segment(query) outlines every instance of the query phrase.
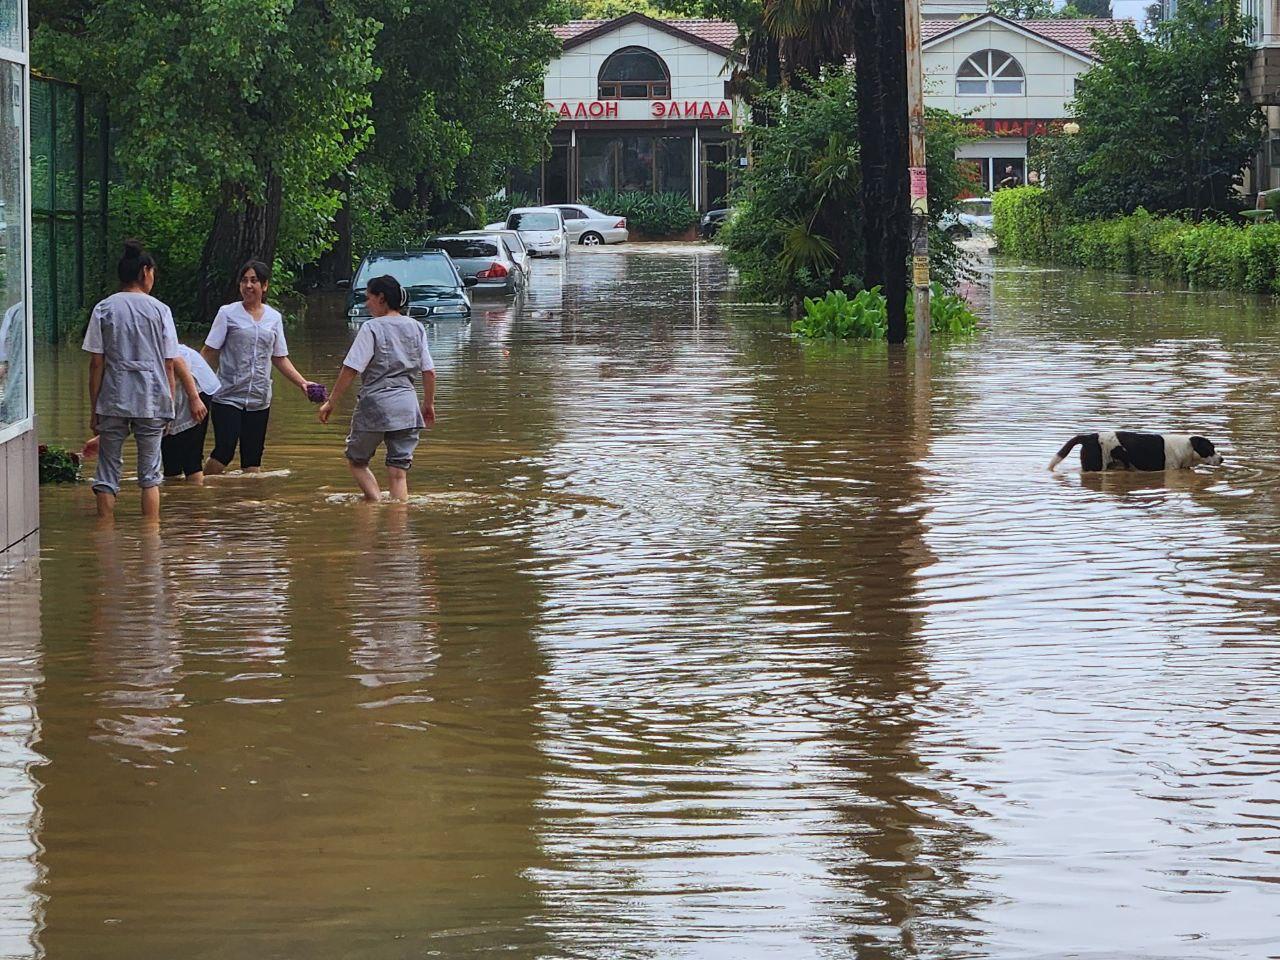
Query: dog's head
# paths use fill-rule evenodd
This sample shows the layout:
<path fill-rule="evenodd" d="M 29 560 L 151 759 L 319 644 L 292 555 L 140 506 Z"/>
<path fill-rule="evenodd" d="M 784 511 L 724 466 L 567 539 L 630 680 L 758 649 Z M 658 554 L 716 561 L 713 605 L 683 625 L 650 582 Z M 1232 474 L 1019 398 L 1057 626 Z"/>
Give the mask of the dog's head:
<path fill-rule="evenodd" d="M 1201 463 L 1212 465 L 1219 465 L 1223 463 L 1223 457 L 1217 453 L 1214 444 L 1206 438 L 1199 436 L 1191 436 L 1190 441 L 1191 448 Z"/>

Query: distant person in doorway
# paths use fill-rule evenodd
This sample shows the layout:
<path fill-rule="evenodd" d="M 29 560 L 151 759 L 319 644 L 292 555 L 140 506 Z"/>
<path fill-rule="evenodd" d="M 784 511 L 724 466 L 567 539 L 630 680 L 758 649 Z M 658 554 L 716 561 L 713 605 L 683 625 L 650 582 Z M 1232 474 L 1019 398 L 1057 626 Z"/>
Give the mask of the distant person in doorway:
<path fill-rule="evenodd" d="M 1038 171 L 1033 169 L 1028 172 L 1027 177 L 1027 186 L 1041 186 L 1041 179 Z"/>
<path fill-rule="evenodd" d="M 161 443 L 166 427 L 174 419 L 175 367 L 179 346 L 171 310 L 149 294 L 155 282 L 155 260 L 137 241 L 126 241 L 117 267 L 121 290 L 98 303 L 92 311 L 82 348 L 90 354 L 89 387 L 91 413 L 90 432 L 99 436 L 99 457 L 93 485 L 99 517 L 113 517 L 123 466 L 123 445 L 130 432 L 135 436 L 143 517 L 158 521 L 160 511 Z"/>
<path fill-rule="evenodd" d="M 366 301 L 371 317 L 361 327 L 344 360 L 331 396 L 319 409 L 319 420 L 327 424 L 337 402 L 358 375 L 362 381 L 344 451 L 351 472 L 366 501 L 378 501 L 382 493 L 369 465 L 379 445 L 385 445 L 385 459 L 391 498 L 400 501 L 408 500 L 408 476 L 422 428 L 434 425 L 435 372 L 423 324 L 401 312 L 408 302 L 408 293 L 393 276 L 385 275 L 371 279 L 366 288 Z M 419 402 L 419 379 L 423 385 L 423 396 Z"/>
<path fill-rule="evenodd" d="M 998 188 L 1002 189 L 1014 187 L 1021 185 L 1021 179 L 1012 164 L 1005 167 L 1004 176 L 998 183 Z"/>
<path fill-rule="evenodd" d="M 258 472 L 261 468 L 272 399 L 272 366 L 306 395 L 308 382 L 289 361 L 281 313 L 265 302 L 270 282 L 270 268 L 259 260 L 249 260 L 237 275 L 241 301 L 220 307 L 200 354 L 217 372 L 220 384 L 211 399 L 210 413 L 214 434 L 214 447 L 204 466 L 205 475 L 223 474 L 239 447 L 240 465 L 245 472 Z"/>

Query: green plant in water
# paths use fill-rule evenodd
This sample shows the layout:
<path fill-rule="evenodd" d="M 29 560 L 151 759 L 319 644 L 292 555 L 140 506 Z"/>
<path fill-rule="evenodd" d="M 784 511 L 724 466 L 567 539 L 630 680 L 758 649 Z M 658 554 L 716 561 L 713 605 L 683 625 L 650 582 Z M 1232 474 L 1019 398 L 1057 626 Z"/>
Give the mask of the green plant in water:
<path fill-rule="evenodd" d="M 822 299 L 804 298 L 804 315 L 793 321 L 792 332 L 810 339 L 835 338 L 858 339 L 884 339 L 887 333 L 887 305 L 880 286 L 860 291 L 851 299 L 842 290 L 830 291 Z M 940 283 L 931 284 L 930 308 L 932 333 L 948 336 L 965 336 L 976 332 L 979 321 L 963 297 L 946 291 Z M 908 298 L 908 323 L 914 315 L 914 294 Z"/>
<path fill-rule="evenodd" d="M 793 321 L 793 332 L 806 338 L 817 339 L 831 337 L 869 339 L 883 339 L 887 332 L 887 310 L 880 286 L 859 291 L 852 299 L 842 290 L 830 291 L 821 299 L 804 298 L 804 315 Z"/>
<path fill-rule="evenodd" d="M 977 332 L 979 320 L 963 297 L 945 290 L 940 283 L 934 282 L 930 288 L 930 328 L 932 333 L 947 336 L 966 336 Z M 914 289 L 908 295 L 907 313 L 909 326 L 914 324 Z"/>
<path fill-rule="evenodd" d="M 79 455 L 62 447 L 43 445 L 38 447 L 38 466 L 39 482 L 43 484 L 50 483 L 77 482 L 80 478 L 80 469 L 81 463 Z"/>

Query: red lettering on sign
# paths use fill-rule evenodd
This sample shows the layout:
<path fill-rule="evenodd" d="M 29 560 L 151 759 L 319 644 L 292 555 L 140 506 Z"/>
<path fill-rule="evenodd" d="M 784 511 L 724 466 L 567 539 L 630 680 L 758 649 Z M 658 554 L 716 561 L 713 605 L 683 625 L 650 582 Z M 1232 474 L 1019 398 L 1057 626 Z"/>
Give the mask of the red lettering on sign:
<path fill-rule="evenodd" d="M 696 101 L 684 101 L 683 114 L 687 118 L 697 116 L 698 106 Z"/>
<path fill-rule="evenodd" d="M 699 113 L 699 118 L 712 119 L 714 118 L 714 113 L 710 102 L 708 101 L 703 103 L 702 107 Z"/>
<path fill-rule="evenodd" d="M 654 117 L 661 118 L 666 117 L 667 104 L 661 101 L 654 101 L 652 105 L 652 113 Z"/>
<path fill-rule="evenodd" d="M 571 112 L 568 103 L 561 103 L 559 110 L 560 117 L 571 118 Z"/>
<path fill-rule="evenodd" d="M 579 102 L 574 112 L 574 118 L 586 118 L 589 116 L 585 104 L 581 102 Z"/>
<path fill-rule="evenodd" d="M 721 101 L 716 114 L 717 118 L 722 117 L 731 117 L 731 113 L 726 102 Z"/>
<path fill-rule="evenodd" d="M 607 117 L 611 117 L 616 118 L 618 115 L 618 103 L 614 101 L 606 104 L 605 115 Z"/>
<path fill-rule="evenodd" d="M 591 117 L 596 118 L 604 116 L 604 105 L 597 100 L 589 105 L 589 113 Z"/>

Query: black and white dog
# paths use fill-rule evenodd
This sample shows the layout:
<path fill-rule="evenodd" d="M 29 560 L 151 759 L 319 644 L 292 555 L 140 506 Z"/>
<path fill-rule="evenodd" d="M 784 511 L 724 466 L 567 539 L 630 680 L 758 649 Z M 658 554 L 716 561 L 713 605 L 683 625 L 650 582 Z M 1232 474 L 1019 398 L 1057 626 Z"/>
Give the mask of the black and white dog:
<path fill-rule="evenodd" d="M 1081 469 L 1085 472 L 1115 470 L 1157 471 L 1190 468 L 1200 464 L 1220 465 L 1224 460 L 1211 441 L 1201 436 L 1148 434 L 1122 431 L 1108 431 L 1077 435 L 1060 449 L 1048 466 L 1051 471 L 1067 457 L 1073 448 L 1080 446 Z"/>

